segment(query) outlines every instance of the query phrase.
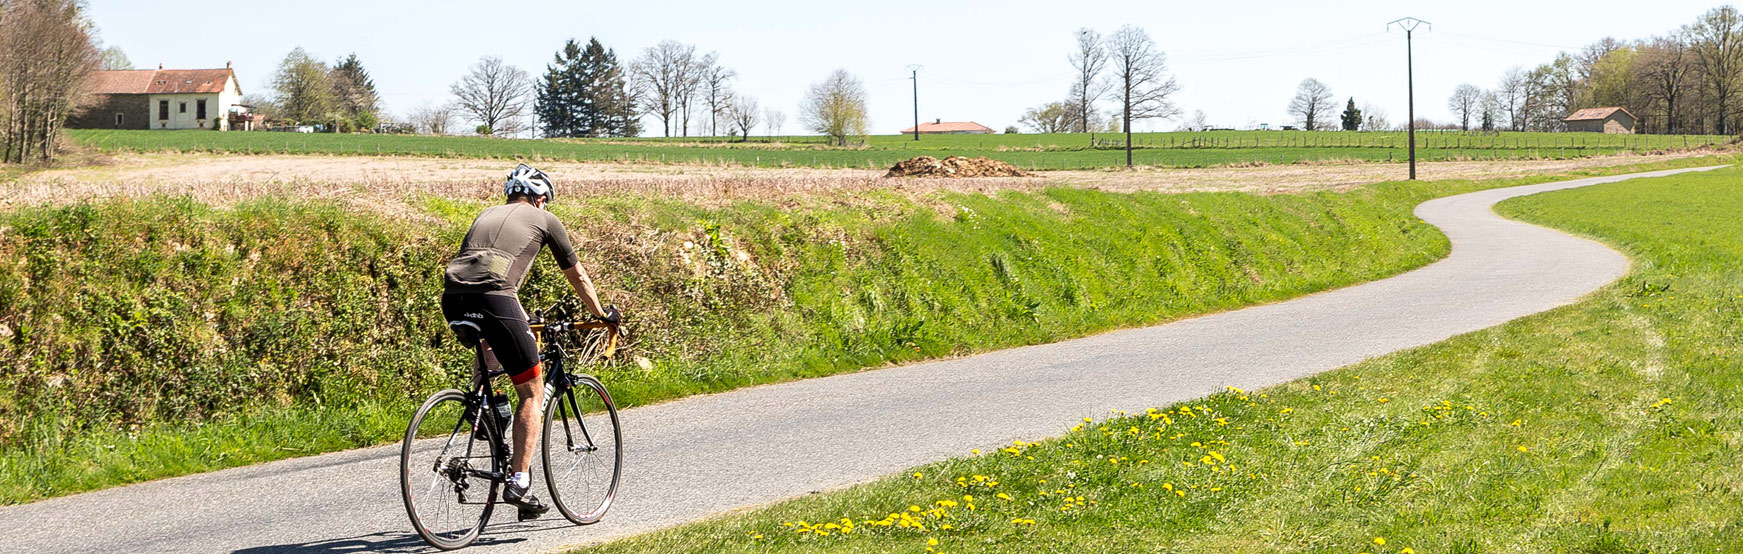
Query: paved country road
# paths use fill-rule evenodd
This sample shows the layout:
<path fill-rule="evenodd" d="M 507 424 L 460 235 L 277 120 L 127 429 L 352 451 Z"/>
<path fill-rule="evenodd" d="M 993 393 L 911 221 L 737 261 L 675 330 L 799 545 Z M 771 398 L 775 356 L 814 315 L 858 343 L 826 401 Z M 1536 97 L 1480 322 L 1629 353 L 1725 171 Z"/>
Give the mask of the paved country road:
<path fill-rule="evenodd" d="M 1227 384 L 1249 389 L 1273 385 L 1565 305 L 1625 274 L 1629 261 L 1601 244 L 1493 215 L 1491 205 L 1509 197 L 1691 170 L 1673 170 L 1490 190 L 1424 202 L 1415 214 L 1444 231 L 1454 244 L 1450 257 L 1404 275 L 1282 302 L 1052 344 L 696 397 L 624 411 L 626 465 L 618 501 L 602 523 L 576 528 L 555 514 L 533 522 L 514 523 L 512 510 L 500 510 L 471 552 L 544 552 L 654 530 L 718 513 L 863 481 L 980 448 L 1059 435 L 1082 417 L 1103 417 L 1113 408 L 1132 412 L 1215 393 Z M 0 552 L 159 552 L 246 553 L 429 552 L 411 529 L 397 490 L 397 444 L 145 483 L 0 509 Z"/>

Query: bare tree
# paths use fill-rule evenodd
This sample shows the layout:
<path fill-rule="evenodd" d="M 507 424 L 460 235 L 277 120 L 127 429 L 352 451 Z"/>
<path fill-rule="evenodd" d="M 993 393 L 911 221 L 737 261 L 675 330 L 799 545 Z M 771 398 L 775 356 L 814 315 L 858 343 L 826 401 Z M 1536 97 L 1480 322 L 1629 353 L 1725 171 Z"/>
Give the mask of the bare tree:
<path fill-rule="evenodd" d="M 1110 83 L 1100 79 L 1100 75 L 1107 65 L 1108 53 L 1104 46 L 1101 35 L 1088 27 L 1079 29 L 1076 33 L 1076 51 L 1070 55 L 1070 61 L 1075 71 L 1075 79 L 1067 101 L 1075 108 L 1072 125 L 1069 131 L 1089 132 L 1094 124 L 1095 113 L 1094 103 L 1107 93 Z"/>
<path fill-rule="evenodd" d="M 503 62 L 501 58 L 494 56 L 487 56 L 480 59 L 460 81 L 451 85 L 451 91 L 455 98 L 455 107 L 480 123 L 485 134 L 495 135 L 516 133 L 524 127 L 523 117 L 526 113 L 529 99 L 532 91 L 532 80 L 526 72 Z"/>
<path fill-rule="evenodd" d="M 418 133 L 436 135 L 448 134 L 454 115 L 454 108 L 449 104 L 435 105 L 426 100 L 407 115 L 408 122 L 413 125 Z"/>
<path fill-rule="evenodd" d="M 1111 64 L 1114 92 L 1120 103 L 1123 127 L 1126 138 L 1126 167 L 1132 167 L 1132 121 L 1151 118 L 1171 118 L 1179 114 L 1179 110 L 1169 99 L 1180 87 L 1172 76 L 1166 74 L 1166 57 L 1144 30 L 1131 25 L 1124 25 L 1107 39 L 1107 49 Z"/>
<path fill-rule="evenodd" d="M 815 84 L 810 88 L 801 105 L 801 121 L 811 130 L 830 137 L 832 143 L 841 146 L 847 145 L 849 137 L 862 137 L 866 134 L 867 120 L 866 92 L 862 83 L 844 70 L 838 69 L 829 75 L 825 80 Z"/>
<path fill-rule="evenodd" d="M 1038 133 L 1053 133 L 1068 132 L 1075 129 L 1076 112 L 1077 106 L 1061 102 L 1051 102 L 1042 106 L 1028 109 L 1018 121 Z"/>
<path fill-rule="evenodd" d="M 1183 131 L 1203 131 L 1209 128 L 1206 114 L 1201 110 L 1194 110 L 1193 115 L 1188 119 L 1182 122 L 1176 130 Z"/>
<path fill-rule="evenodd" d="M 1729 134 L 1729 106 L 1740 76 L 1743 72 L 1743 16 L 1734 7 L 1728 5 L 1715 8 L 1703 15 L 1688 29 L 1700 74 L 1712 95 L 1718 134 Z"/>
<path fill-rule="evenodd" d="M 132 63 L 120 47 L 110 46 L 100 50 L 100 70 L 129 70 L 134 68 Z"/>
<path fill-rule="evenodd" d="M 1477 113 L 1483 95 L 1482 90 L 1473 85 L 1467 83 L 1457 86 L 1448 101 L 1448 108 L 1459 117 L 1461 130 L 1468 131 L 1470 126 L 1470 121 L 1473 114 Z"/>
<path fill-rule="evenodd" d="M 719 64 L 717 53 L 712 52 L 700 58 L 697 75 L 701 94 L 709 109 L 709 136 L 718 136 L 717 125 L 719 117 L 725 116 L 732 107 L 733 94 L 729 87 L 729 82 L 737 76 L 736 72 Z"/>
<path fill-rule="evenodd" d="M 1331 113 L 1336 107 L 1329 87 L 1313 78 L 1307 78 L 1300 83 L 1296 94 L 1289 103 L 1288 112 L 1296 117 L 1305 130 L 1311 131 L 1331 126 L 1330 119 Z"/>
<path fill-rule="evenodd" d="M 1501 112 L 1505 114 L 1510 129 L 1514 131 L 1523 131 L 1526 120 L 1524 110 L 1529 78 L 1525 71 L 1519 67 L 1514 67 L 1505 72 L 1496 90 L 1497 95 L 1500 102 Z"/>
<path fill-rule="evenodd" d="M 780 110 L 770 107 L 765 114 L 766 123 L 765 127 L 768 131 L 771 137 L 779 134 L 780 131 L 783 126 L 786 119 L 786 114 Z"/>
<path fill-rule="evenodd" d="M 1361 129 L 1363 131 L 1381 131 L 1388 130 L 1390 125 L 1387 114 L 1381 109 L 1365 102 L 1360 109 L 1364 117 Z"/>
<path fill-rule="evenodd" d="M 1674 33 L 1668 36 L 1653 38 L 1641 47 L 1640 59 L 1636 65 L 1637 77 L 1645 86 L 1645 98 L 1651 102 L 1663 105 L 1664 133 L 1677 133 L 1681 128 L 1677 115 L 1678 105 L 1691 81 L 1695 79 L 1686 39 L 1681 33 Z"/>
<path fill-rule="evenodd" d="M 68 116 L 83 101 L 86 82 L 100 62 L 100 55 L 84 23 L 79 3 L 71 0 L 36 0 L 0 3 L 0 161 L 18 163 L 40 160 L 51 162 L 58 149 L 61 130 Z"/>
<path fill-rule="evenodd" d="M 663 136 L 672 137 L 671 123 L 675 115 L 685 107 L 690 88 L 688 82 L 694 66 L 695 47 L 668 40 L 647 49 L 631 67 L 632 77 L 643 101 L 644 110 L 659 117 L 662 123 Z"/>
<path fill-rule="evenodd" d="M 748 141 L 752 129 L 760 123 L 760 116 L 761 112 L 757 101 L 753 98 L 736 94 L 729 102 L 726 112 L 729 123 L 740 137 L 742 141 Z"/>
<path fill-rule="evenodd" d="M 1485 132 L 1493 132 L 1499 129 L 1501 112 L 1500 107 L 1501 102 L 1497 93 L 1493 91 L 1483 91 L 1478 102 L 1481 130 Z"/>

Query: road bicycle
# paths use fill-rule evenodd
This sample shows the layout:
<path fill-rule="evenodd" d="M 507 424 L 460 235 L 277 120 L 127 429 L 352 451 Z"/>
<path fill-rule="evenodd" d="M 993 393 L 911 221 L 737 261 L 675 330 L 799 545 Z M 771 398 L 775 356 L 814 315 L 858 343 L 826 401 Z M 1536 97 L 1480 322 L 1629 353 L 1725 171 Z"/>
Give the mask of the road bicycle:
<path fill-rule="evenodd" d="M 431 545 L 444 551 L 465 547 L 475 541 L 490 518 L 510 471 L 511 445 L 508 437 L 515 411 L 507 396 L 494 392 L 490 381 L 506 370 L 487 371 L 476 327 L 464 322 L 450 323 L 461 343 L 475 351 L 472 382 L 467 390 L 447 389 L 431 395 L 410 420 L 401 449 L 400 480 L 406 510 L 416 531 Z M 598 522 L 615 499 L 622 465 L 622 437 L 616 406 L 603 384 L 594 376 L 568 370 L 571 360 L 581 367 L 613 358 L 619 352 L 620 326 L 603 321 L 574 322 L 572 315 L 580 312 L 571 298 L 532 314 L 528 323 L 542 344 L 540 357 L 544 370 L 544 416 L 539 460 L 553 506 L 568 520 L 580 526 Z"/>

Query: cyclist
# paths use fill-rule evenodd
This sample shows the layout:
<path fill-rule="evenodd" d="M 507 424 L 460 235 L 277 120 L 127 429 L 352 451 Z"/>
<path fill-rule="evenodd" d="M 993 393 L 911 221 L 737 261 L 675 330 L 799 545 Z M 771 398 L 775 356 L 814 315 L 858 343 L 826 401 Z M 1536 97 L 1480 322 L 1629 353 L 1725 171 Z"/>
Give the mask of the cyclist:
<path fill-rule="evenodd" d="M 554 185 L 546 174 L 523 163 L 508 174 L 503 188 L 507 203 L 485 209 L 473 222 L 465 236 L 459 254 L 446 266 L 442 311 L 451 325 L 472 325 L 478 330 L 488 370 L 506 369 L 521 402 L 513 420 L 511 474 L 504 491 L 504 500 L 520 508 L 523 518 L 539 516 L 549 509 L 530 491 L 529 465 L 541 427 L 542 373 L 536 341 L 516 293 L 539 252 L 547 246 L 570 284 L 595 316 L 614 323 L 622 319 L 616 308 L 603 306 L 587 273 L 581 266 L 560 219 L 543 208 L 555 197 Z"/>

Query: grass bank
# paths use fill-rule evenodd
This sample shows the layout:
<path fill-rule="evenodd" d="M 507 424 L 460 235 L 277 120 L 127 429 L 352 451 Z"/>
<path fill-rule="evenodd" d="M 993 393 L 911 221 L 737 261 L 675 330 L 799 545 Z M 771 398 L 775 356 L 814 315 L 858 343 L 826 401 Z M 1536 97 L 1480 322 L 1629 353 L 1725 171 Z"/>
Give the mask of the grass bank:
<path fill-rule="evenodd" d="M 1441 553 L 1514 552 L 1630 553 L 1731 552 L 1743 544 L 1743 267 L 1743 170 L 1731 169 L 1548 193 L 1507 201 L 1497 209 L 1507 215 L 1598 238 L 1624 250 L 1636 261 L 1632 273 L 1582 303 L 1265 390 L 1238 391 L 1073 427 L 1061 438 L 933 464 L 865 485 L 619 542 L 592 551 L 849 552 L 1079 551 Z"/>
<path fill-rule="evenodd" d="M 1060 339 L 1281 299 L 1394 274 L 1444 255 L 1445 239 L 1409 215 L 1420 200 L 1455 192 L 1547 180 L 1542 177 L 1513 181 L 1389 183 L 1344 192 L 1291 195 L 1110 193 L 1062 188 L 1029 194 L 819 197 L 787 205 L 747 202 L 713 209 L 642 197 L 605 197 L 558 205 L 607 294 L 634 315 L 635 351 L 651 361 L 647 369 L 629 363 L 595 370 L 626 404 Z M 391 218 L 322 201 L 263 197 L 220 208 L 185 198 L 153 198 L 33 208 L 0 215 L 0 440 L 0 501 L 12 503 L 126 483 L 394 441 L 412 405 L 432 390 L 461 382 L 467 356 L 450 340 L 438 313 L 439 269 L 480 204 L 427 197 L 420 213 Z M 563 292 L 559 278 L 541 261 L 525 290 L 529 305 L 542 305 Z M 1604 169 L 1604 173 L 1714 163 L 1708 159 Z"/>
<path fill-rule="evenodd" d="M 820 137 L 783 137 L 780 141 L 733 143 L 719 138 L 514 140 L 477 137 L 241 132 L 117 130 L 72 130 L 68 134 L 80 143 L 104 152 L 196 152 L 272 154 L 400 155 L 463 158 L 531 159 L 606 162 L 713 164 L 764 167 L 886 168 L 899 161 L 922 155 L 986 156 L 1028 169 L 1049 170 L 1106 168 L 1124 166 L 1123 136 L 1119 148 L 1108 142 L 1117 135 L 1059 134 L 1009 135 L 935 135 L 916 142 L 899 135 L 870 136 L 864 148 L 834 148 L 818 143 Z M 1199 167 L 1253 164 L 1289 164 L 1320 161 L 1401 161 L 1408 158 L 1405 134 L 1396 132 L 1215 131 L 1136 134 L 1134 164 L 1161 167 Z M 1422 133 L 1418 138 L 1418 158 L 1426 161 L 1463 160 L 1563 159 L 1609 154 L 1691 148 L 1723 143 L 1726 136 L 1612 135 L 1593 133 Z"/>

